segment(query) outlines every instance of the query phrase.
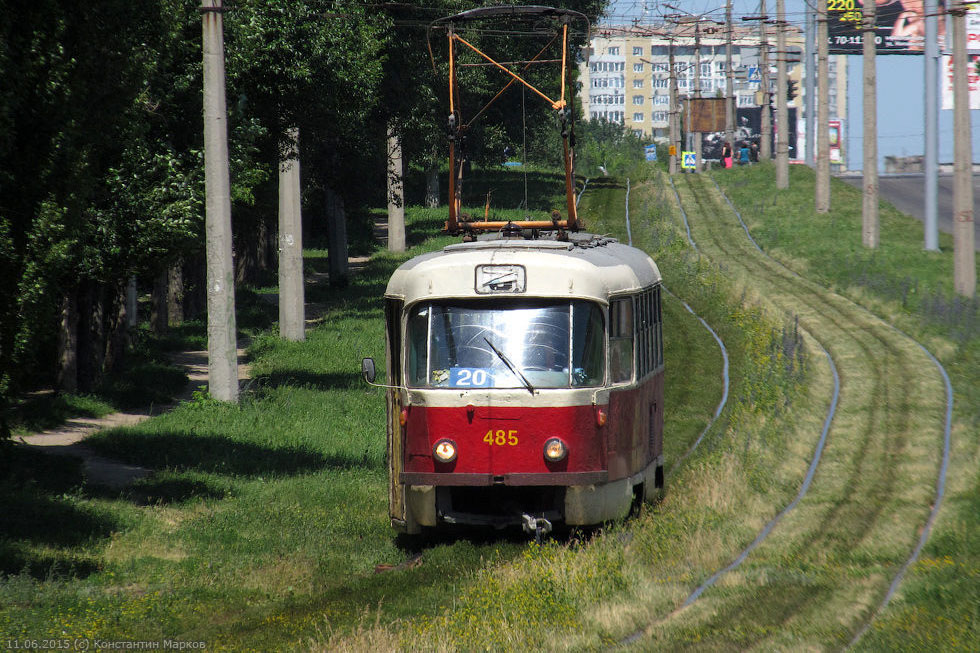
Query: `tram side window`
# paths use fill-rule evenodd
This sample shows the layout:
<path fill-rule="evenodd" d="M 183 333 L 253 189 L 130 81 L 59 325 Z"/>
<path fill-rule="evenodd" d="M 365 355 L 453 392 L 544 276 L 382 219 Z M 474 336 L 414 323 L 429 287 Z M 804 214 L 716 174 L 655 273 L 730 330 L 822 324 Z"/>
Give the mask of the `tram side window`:
<path fill-rule="evenodd" d="M 663 349 L 663 324 L 661 298 L 661 288 L 659 285 L 654 292 L 656 335 L 655 367 L 659 367 L 664 364 Z"/>
<path fill-rule="evenodd" d="M 612 383 L 628 382 L 632 379 L 633 371 L 633 302 L 632 298 L 613 300 L 610 304 L 610 377 Z"/>
<path fill-rule="evenodd" d="M 637 344 L 637 377 L 642 377 L 657 369 L 662 363 L 661 323 L 660 302 L 660 292 L 659 288 L 646 290 L 638 296 L 638 306 L 636 318 Z"/>

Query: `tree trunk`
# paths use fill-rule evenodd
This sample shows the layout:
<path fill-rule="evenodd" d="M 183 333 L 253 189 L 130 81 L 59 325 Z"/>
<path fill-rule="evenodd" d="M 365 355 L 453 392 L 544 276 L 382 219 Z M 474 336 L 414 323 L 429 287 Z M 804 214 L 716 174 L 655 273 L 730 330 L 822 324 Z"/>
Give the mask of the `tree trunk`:
<path fill-rule="evenodd" d="M 206 285 L 204 260 L 200 256 L 189 261 L 185 259 L 183 269 L 185 292 L 185 309 L 184 314 L 185 320 L 195 320 L 205 314 L 206 300 Z"/>
<path fill-rule="evenodd" d="M 168 271 L 167 306 L 168 317 L 167 324 L 172 327 L 181 325 L 184 320 L 184 285 L 182 263 L 179 261 L 172 264 Z"/>
<path fill-rule="evenodd" d="M 388 131 L 387 152 L 388 227 L 388 250 L 394 252 L 404 252 L 406 239 L 405 232 L 403 167 L 401 135 L 393 125 L 389 125 Z"/>
<path fill-rule="evenodd" d="M 169 320 L 168 316 L 169 272 L 167 268 L 158 273 L 155 277 L 151 294 L 151 304 L 150 325 L 152 333 L 156 335 L 162 335 L 167 332 Z"/>
<path fill-rule="evenodd" d="M 60 392 L 67 393 L 77 393 L 78 381 L 78 320 L 77 289 L 73 288 L 63 295 L 61 303 L 59 332 L 58 337 L 58 360 L 57 387 Z"/>
<path fill-rule="evenodd" d="M 345 207 L 342 198 L 329 187 L 326 191 L 326 210 L 328 249 L 328 260 L 329 282 L 331 286 L 340 287 L 347 286 L 349 273 L 348 262 L 349 257 L 347 240 Z"/>
<path fill-rule="evenodd" d="M 425 206 L 429 208 L 439 208 L 440 200 L 439 168 L 438 164 L 433 162 L 427 168 L 425 174 L 426 179 Z"/>
<path fill-rule="evenodd" d="M 105 370 L 110 373 L 117 373 L 122 369 L 129 340 L 128 326 L 129 322 L 129 307 L 127 299 L 128 283 L 122 283 L 117 286 L 112 308 L 105 354 Z"/>
<path fill-rule="evenodd" d="M 79 295 L 78 308 L 79 317 L 78 340 L 78 390 L 82 392 L 92 392 L 102 382 L 105 357 L 105 336 L 103 288 L 100 284 L 89 282 L 84 285 Z"/>

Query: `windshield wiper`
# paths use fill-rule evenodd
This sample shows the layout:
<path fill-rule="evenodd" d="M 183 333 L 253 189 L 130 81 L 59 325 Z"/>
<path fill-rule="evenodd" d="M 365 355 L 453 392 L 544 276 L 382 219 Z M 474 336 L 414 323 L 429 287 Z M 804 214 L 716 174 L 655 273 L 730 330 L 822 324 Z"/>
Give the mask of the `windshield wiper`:
<path fill-rule="evenodd" d="M 509 359 L 506 355 L 502 352 L 488 339 L 484 337 L 485 342 L 490 346 L 493 351 L 504 363 L 510 370 L 513 373 L 520 378 L 525 386 L 532 395 L 534 394 L 534 388 L 526 377 Z"/>

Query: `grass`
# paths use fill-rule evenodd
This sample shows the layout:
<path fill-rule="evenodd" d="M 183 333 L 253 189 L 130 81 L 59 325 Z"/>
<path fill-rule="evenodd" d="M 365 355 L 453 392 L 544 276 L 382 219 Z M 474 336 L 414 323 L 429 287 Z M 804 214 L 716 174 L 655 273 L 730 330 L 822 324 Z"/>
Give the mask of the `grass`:
<path fill-rule="evenodd" d="M 954 390 L 955 425 L 947 495 L 936 529 L 896 597 L 859 645 L 866 650 L 980 650 L 980 527 L 980 475 L 977 471 L 980 449 L 980 341 L 977 298 L 960 298 L 952 292 L 952 243 L 949 235 L 940 234 L 941 253 L 922 250 L 922 224 L 901 214 L 885 202 L 881 209 L 881 246 L 873 251 L 861 247 L 861 191 L 833 180 L 831 213 L 820 215 L 813 213 L 813 173 L 802 166 L 792 166 L 789 191 L 772 190 L 772 166 L 763 165 L 720 172 L 714 175 L 742 213 L 759 245 L 790 266 L 854 299 L 921 340 L 940 358 L 950 375 Z"/>
<path fill-rule="evenodd" d="M 507 650 L 605 647 L 679 602 L 692 587 L 753 536 L 762 518 L 794 491 L 805 444 L 786 439 L 788 412 L 809 408 L 800 369 L 786 366 L 784 331 L 793 328 L 739 302 L 723 272 L 690 255 L 668 202 L 651 184 L 633 193 L 634 238 L 660 261 L 668 286 L 693 304 L 723 337 L 731 353 L 735 383 L 728 415 L 738 415 L 740 440 L 727 420 L 716 426 L 696 454 L 668 479 L 668 500 L 633 520 L 533 546 L 522 535 L 477 531 L 422 542 L 394 537 L 387 520 L 383 394 L 358 381 L 360 357 L 383 359 L 381 296 L 389 274 L 406 257 L 455 241 L 438 235 L 445 211 L 408 207 L 411 251 L 400 257 L 378 251 L 345 289 L 309 288 L 307 298 L 325 306 L 325 315 L 303 343 L 286 343 L 255 326 L 250 347 L 253 380 L 234 407 L 201 396 L 137 427 L 107 431 L 89 441 L 99 453 L 151 468 L 155 473 L 120 492 L 86 485 L 68 458 L 57 471 L 15 447 L 19 466 L 39 473 L 1 478 L 0 503 L 16 506 L 0 534 L 0 633 L 16 637 L 88 637 L 153 640 L 169 637 L 206 640 L 210 650 L 485 648 Z M 713 338 L 675 301 L 666 302 L 665 354 L 671 364 L 666 403 L 668 459 L 686 451 L 713 412 L 721 393 L 721 358 Z M 623 235 L 621 186 L 594 179 L 581 202 L 590 229 Z M 496 197 L 523 198 L 523 174 L 489 176 Z M 271 318 L 260 301 L 250 307 L 256 326 Z"/>

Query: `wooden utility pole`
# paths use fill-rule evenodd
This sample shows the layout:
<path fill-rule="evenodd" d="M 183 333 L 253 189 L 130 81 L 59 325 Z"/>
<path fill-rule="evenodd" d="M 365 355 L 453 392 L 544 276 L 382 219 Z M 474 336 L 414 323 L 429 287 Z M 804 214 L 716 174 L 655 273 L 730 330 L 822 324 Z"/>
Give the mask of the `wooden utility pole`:
<path fill-rule="evenodd" d="M 963 296 L 973 298 L 976 292 L 975 239 L 973 206 L 971 126 L 970 122 L 967 49 L 966 38 L 966 7 L 961 5 L 950 10 L 952 18 L 953 63 L 954 132 L 956 136 L 954 143 L 953 235 L 954 239 L 954 291 Z"/>
<path fill-rule="evenodd" d="M 305 313 L 304 308 L 305 296 L 303 272 L 300 179 L 300 166 L 298 156 L 298 129 L 288 131 L 289 146 L 280 163 L 279 176 L 279 229 L 278 248 L 279 256 L 278 267 L 279 289 L 279 332 L 282 339 L 293 341 L 305 341 Z"/>
<path fill-rule="evenodd" d="M 776 121 L 777 129 L 776 152 L 776 189 L 787 189 L 789 185 L 788 143 L 789 139 L 787 96 L 787 73 L 786 60 L 787 54 L 785 24 L 785 13 L 784 0 L 777 0 L 777 68 L 776 101 L 777 113 Z"/>
<path fill-rule="evenodd" d="M 204 115 L 206 222 L 209 394 L 215 399 L 237 403 L 239 392 L 238 383 L 235 305 L 230 196 L 229 160 L 228 156 L 223 35 L 222 0 L 202 0 Z"/>
<path fill-rule="evenodd" d="M 879 243 L 879 190 L 877 158 L 876 83 L 876 47 L 875 38 L 876 16 L 876 2 L 866 2 L 863 6 L 862 21 L 863 73 L 863 183 L 862 234 L 863 245 L 868 248 L 877 248 Z"/>
<path fill-rule="evenodd" d="M 734 94 L 734 77 L 732 49 L 733 45 L 732 18 L 732 0 L 726 0 L 725 10 L 726 16 L 726 80 L 725 103 L 725 140 L 733 150 L 734 156 L 734 133 L 736 117 Z"/>
<path fill-rule="evenodd" d="M 388 205 L 388 250 L 394 252 L 404 252 L 406 247 L 402 152 L 401 135 L 393 125 L 389 124 L 387 143 L 387 183 Z"/>
<path fill-rule="evenodd" d="M 826 214 L 830 208 L 830 168 L 829 145 L 829 84 L 827 0 L 817 0 L 817 100 L 816 139 L 815 209 L 818 214 Z"/>
<path fill-rule="evenodd" d="M 772 123 L 769 99 L 770 86 L 769 73 L 769 56 L 768 33 L 766 22 L 766 0 L 760 0 L 760 53 L 761 57 L 760 68 L 762 95 L 759 153 L 759 161 L 772 159 L 771 144 L 771 127 Z"/>

